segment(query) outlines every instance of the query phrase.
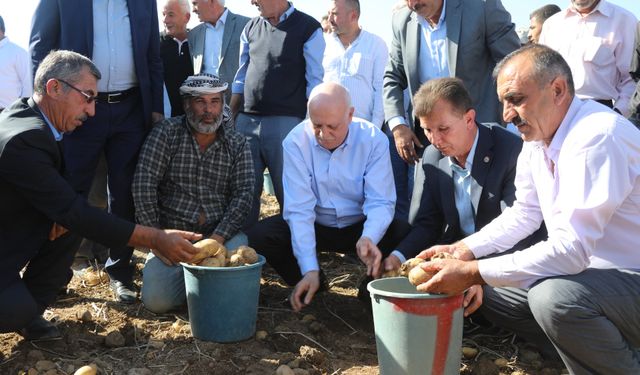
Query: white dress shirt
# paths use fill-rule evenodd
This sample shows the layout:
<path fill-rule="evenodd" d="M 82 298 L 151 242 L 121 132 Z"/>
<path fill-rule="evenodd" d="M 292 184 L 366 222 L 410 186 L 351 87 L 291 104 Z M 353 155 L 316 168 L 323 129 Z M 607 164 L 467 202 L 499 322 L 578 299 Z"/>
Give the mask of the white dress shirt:
<path fill-rule="evenodd" d="M 463 240 L 477 258 L 506 250 L 536 230 L 544 219 L 549 235 L 548 239 L 521 251 L 493 258 L 479 260 L 479 271 L 485 281 L 492 286 L 530 287 L 536 280 L 559 275 L 570 275 L 579 273 L 587 268 L 609 269 L 614 268 L 640 269 L 640 132 L 629 122 L 604 106 L 589 100 L 585 101 L 575 98 L 549 146 L 545 147 L 541 142 L 525 142 L 518 159 L 515 183 L 517 200 L 497 218 L 478 232 Z"/>
<path fill-rule="evenodd" d="M 5 108 L 10 106 L 16 99 L 23 97 L 30 97 L 32 93 L 31 64 L 28 53 L 23 49 L 12 42 L 6 37 L 0 40 L 0 108 Z"/>
<path fill-rule="evenodd" d="M 546 45 L 559 52 L 568 63 L 573 75 L 576 94 L 581 99 L 614 100 L 614 105 L 625 117 L 629 115 L 629 101 L 635 89 L 635 84 L 629 73 L 632 56 L 634 52 L 635 31 L 638 21 L 632 13 L 623 8 L 605 1 L 601 0 L 594 10 L 586 16 L 579 14 L 572 6 L 556 14 L 545 21 L 539 42 Z"/>
<path fill-rule="evenodd" d="M 110 92 L 126 90 L 139 85 L 135 69 L 135 63 L 133 53 L 133 46 L 129 14 L 126 0 L 93 0 L 93 53 L 92 60 L 101 72 L 102 77 L 96 85 L 99 92 Z"/>
<path fill-rule="evenodd" d="M 380 128 L 384 120 L 384 116 L 382 96 L 382 89 L 384 72 L 388 59 L 388 50 L 384 41 L 378 36 L 361 29 L 359 36 L 346 48 L 335 33 L 325 34 L 324 38 L 326 44 L 323 62 L 324 74 L 323 82 L 337 82 L 346 88 L 350 93 L 356 116 L 367 120 Z"/>
<path fill-rule="evenodd" d="M 283 141 L 283 177 L 284 199 L 283 217 L 290 227 L 293 251 L 303 275 L 310 271 L 319 270 L 316 249 L 314 223 L 329 227 L 343 228 L 365 220 L 362 236 L 369 237 L 375 245 L 381 240 L 393 218 L 396 199 L 387 138 L 379 129 L 366 120 L 355 118 L 349 125 L 348 135 L 343 143 L 332 152 L 324 148 L 318 143 L 309 120 L 305 120 L 294 128 Z"/>
<path fill-rule="evenodd" d="M 218 73 L 221 57 L 221 51 L 224 32 L 224 27 L 226 23 L 226 19 L 229 11 L 226 8 L 214 26 L 210 23 L 205 23 L 205 37 L 202 72 L 208 74 L 218 75 Z"/>
<path fill-rule="evenodd" d="M 308 98 L 313 88 L 322 82 L 323 72 L 322 62 L 325 46 L 322 29 L 319 27 L 303 45 L 303 55 L 306 65 L 305 80 L 306 78 L 306 94 Z M 250 47 L 246 30 L 244 29 L 240 37 L 240 45 L 239 68 L 232 84 L 232 94 L 244 94 L 244 84 L 249 63 L 250 63 L 249 51 Z M 285 13 L 280 16 L 279 22 L 286 20 L 295 10 L 293 4 L 289 1 L 289 7 Z M 265 18 L 261 17 L 267 22 Z"/>

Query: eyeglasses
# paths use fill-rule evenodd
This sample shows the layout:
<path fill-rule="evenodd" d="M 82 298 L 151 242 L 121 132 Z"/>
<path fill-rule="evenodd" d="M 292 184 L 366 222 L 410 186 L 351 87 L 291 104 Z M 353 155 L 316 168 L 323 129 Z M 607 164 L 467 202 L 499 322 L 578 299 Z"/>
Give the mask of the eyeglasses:
<path fill-rule="evenodd" d="M 57 78 L 57 80 L 63 83 L 74 90 L 78 92 L 85 97 L 87 103 L 90 104 L 96 101 L 97 101 L 97 96 L 92 95 L 82 90 L 81 90 L 67 82 L 61 79 Z"/>

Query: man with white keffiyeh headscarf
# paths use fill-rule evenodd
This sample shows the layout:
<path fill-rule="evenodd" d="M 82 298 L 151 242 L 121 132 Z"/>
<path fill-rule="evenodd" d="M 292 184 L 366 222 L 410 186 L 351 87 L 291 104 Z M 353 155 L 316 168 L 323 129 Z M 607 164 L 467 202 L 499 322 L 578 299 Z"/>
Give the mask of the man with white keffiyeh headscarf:
<path fill-rule="evenodd" d="M 180 88 L 185 115 L 164 120 L 154 127 L 141 150 L 132 188 L 137 221 L 153 227 L 164 228 L 190 229 L 216 240 L 231 250 L 248 243 L 246 237 L 240 230 L 249 212 L 254 186 L 254 170 L 250 151 L 245 138 L 235 131 L 224 95 L 228 85 L 216 76 L 207 74 L 199 74 L 187 78 Z M 186 299 L 182 268 L 149 252 L 143 274 L 142 300 L 146 308 L 157 313 L 162 313 L 182 305 Z"/>

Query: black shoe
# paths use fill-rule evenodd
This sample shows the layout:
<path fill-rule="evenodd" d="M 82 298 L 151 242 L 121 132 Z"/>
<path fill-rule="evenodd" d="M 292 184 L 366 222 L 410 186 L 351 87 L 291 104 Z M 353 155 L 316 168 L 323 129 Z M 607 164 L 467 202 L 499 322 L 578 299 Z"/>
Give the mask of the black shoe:
<path fill-rule="evenodd" d="M 110 286 L 114 294 L 116 301 L 128 304 L 132 304 L 136 302 L 137 298 L 137 295 L 135 291 L 132 286 L 124 284 L 123 282 L 115 280 L 110 280 Z"/>
<path fill-rule="evenodd" d="M 56 326 L 52 323 L 46 320 L 41 316 L 39 316 L 33 320 L 24 328 L 19 331 L 19 332 L 26 340 L 31 341 L 44 341 L 60 339 L 62 336 L 60 332 Z"/>

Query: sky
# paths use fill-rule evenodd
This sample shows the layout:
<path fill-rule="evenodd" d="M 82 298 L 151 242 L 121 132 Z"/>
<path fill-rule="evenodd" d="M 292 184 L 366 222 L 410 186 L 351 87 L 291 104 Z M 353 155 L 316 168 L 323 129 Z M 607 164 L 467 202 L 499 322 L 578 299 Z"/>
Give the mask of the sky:
<path fill-rule="evenodd" d="M 27 49 L 32 15 L 39 0 L 0 0 L 0 16 L 4 17 L 6 33 L 10 40 Z M 379 35 L 389 43 L 392 37 L 391 28 L 391 9 L 402 0 L 360 0 L 362 12 L 360 22 L 364 29 Z M 570 4 L 570 0 L 502 0 L 503 5 L 512 14 L 512 20 L 518 28 L 527 28 L 529 23 L 528 16 L 534 9 L 553 2 L 563 8 Z M 318 19 L 328 11 L 329 0 L 292 0 L 295 7 Z M 226 0 L 226 6 L 233 12 L 252 17 L 258 15 L 256 8 L 251 5 L 249 0 Z M 612 2 L 626 8 L 636 15 L 636 17 L 640 17 L 640 0 L 608 0 Z M 198 22 L 197 15 L 193 14 L 190 25 L 194 27 Z M 160 11 L 165 0 L 158 0 Z"/>

